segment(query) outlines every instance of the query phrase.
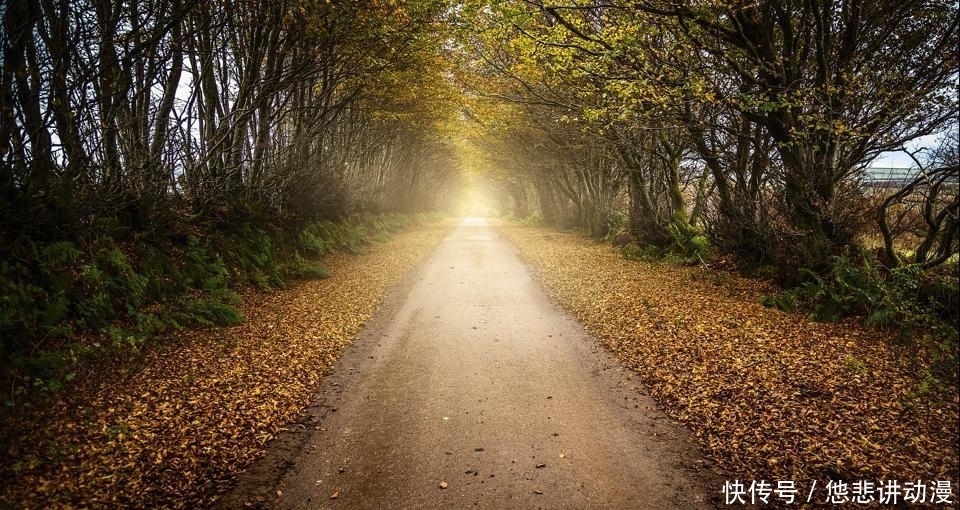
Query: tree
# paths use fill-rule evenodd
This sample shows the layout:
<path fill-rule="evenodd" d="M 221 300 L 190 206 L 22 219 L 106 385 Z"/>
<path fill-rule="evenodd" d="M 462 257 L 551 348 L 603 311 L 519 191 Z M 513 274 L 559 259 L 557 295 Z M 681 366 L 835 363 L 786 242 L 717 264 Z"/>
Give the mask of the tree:
<path fill-rule="evenodd" d="M 902 186 L 887 195 L 877 207 L 877 221 L 884 243 L 885 260 L 894 268 L 909 263 L 918 264 L 925 269 L 943 264 L 960 250 L 960 164 L 960 152 L 958 148 L 958 133 L 954 130 L 942 139 L 939 147 L 930 154 L 924 164 L 913 153 L 909 154 L 916 164 L 917 174 Z M 917 241 L 912 250 L 913 254 L 912 260 L 904 260 L 895 243 L 904 241 L 908 232 Z"/>
<path fill-rule="evenodd" d="M 134 229 L 150 227 L 160 215 L 175 211 L 225 218 L 233 214 L 300 221 L 345 213 L 359 206 L 395 210 L 411 206 L 384 203 L 383 187 L 410 187 L 410 179 L 425 187 L 435 177 L 452 186 L 449 167 L 436 175 L 420 170 L 449 152 L 438 117 L 451 114 L 452 89 L 443 79 L 444 32 L 437 29 L 448 7 L 443 0 L 420 0 L 401 3 L 264 0 L 245 3 L 187 0 L 109 2 L 100 0 L 26 0 L 3 8 L 3 71 L 0 75 L 0 205 L 8 228 L 59 236 L 64 225 L 81 225 L 78 214 L 115 218 Z M 363 167 L 372 160 L 356 147 L 372 147 L 388 141 L 390 160 L 406 160 L 376 169 Z M 416 101 L 379 105 L 369 97 L 406 96 L 428 86 L 443 92 Z M 350 179 L 376 183 L 346 197 Z M 379 178 L 376 173 L 388 171 L 408 178 Z M 424 199 L 422 195 L 395 195 L 397 200 Z M 387 117 L 402 109 L 407 120 Z M 418 116 L 432 119 L 421 124 L 409 120 Z"/>
<path fill-rule="evenodd" d="M 952 1 L 870 2 L 847 0 L 821 2 L 770 0 L 753 2 L 738 1 L 697 4 L 682 2 L 638 2 L 632 8 L 674 21 L 668 25 L 677 37 L 693 47 L 707 65 L 692 67 L 704 82 L 713 84 L 709 95 L 727 104 L 769 133 L 783 167 L 782 184 L 789 228 L 784 242 L 794 247 L 791 266 L 824 270 L 833 255 L 853 241 L 855 231 L 843 221 L 851 207 L 858 207 L 839 194 L 843 182 L 881 152 L 894 149 L 915 138 L 940 131 L 951 121 L 958 102 L 952 83 L 958 72 L 958 59 L 951 49 L 957 37 L 958 15 Z M 741 84 L 737 91 L 724 90 L 717 75 Z"/>

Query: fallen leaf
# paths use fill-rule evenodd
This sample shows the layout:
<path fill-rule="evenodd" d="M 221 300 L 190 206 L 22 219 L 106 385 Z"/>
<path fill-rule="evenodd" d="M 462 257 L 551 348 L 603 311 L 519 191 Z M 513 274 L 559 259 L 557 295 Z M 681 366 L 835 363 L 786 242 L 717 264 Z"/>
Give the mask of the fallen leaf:
<path fill-rule="evenodd" d="M 510 241 L 545 291 L 578 319 L 624 365 L 669 416 L 691 429 L 698 447 L 733 477 L 822 480 L 825 472 L 849 479 L 883 479 L 899 472 L 910 478 L 935 479 L 955 474 L 958 451 L 955 433 L 960 417 L 960 400 L 955 386 L 937 397 L 923 399 L 923 412 L 904 403 L 920 404 L 914 392 L 924 384 L 912 356 L 896 345 L 896 331 L 869 328 L 856 321 L 824 323 L 810 321 L 804 312 L 788 313 L 761 305 L 762 296 L 783 291 L 770 281 L 742 277 L 732 272 L 661 262 L 630 261 L 608 245 L 574 234 L 498 221 L 498 229 Z"/>
<path fill-rule="evenodd" d="M 315 389 L 371 316 L 386 293 L 437 246 L 450 225 L 435 224 L 408 229 L 384 243 L 374 243 L 355 254 L 333 253 L 322 261 L 332 275 L 327 279 L 304 281 L 267 293 L 250 288 L 240 290 L 242 300 L 238 307 L 246 321 L 228 328 L 181 329 L 174 332 L 170 342 L 161 341 L 134 361 L 135 370 L 123 366 L 76 376 L 55 407 L 0 414 L 16 418 L 14 444 L 2 443 L 3 452 L 20 451 L 24 459 L 46 457 L 50 437 L 70 452 L 55 463 L 39 465 L 8 477 L 10 464 L 5 457 L 0 460 L 1 501 L 14 501 L 23 508 L 56 508 L 65 506 L 64 494 L 71 494 L 70 507 L 117 506 L 106 502 L 121 502 L 129 508 L 205 508 L 220 485 L 206 481 L 231 479 L 254 458 L 262 455 L 265 444 L 282 430 L 296 426 L 297 417 L 316 400 Z M 15 430 L 5 418 L 0 418 L 0 431 Z"/>

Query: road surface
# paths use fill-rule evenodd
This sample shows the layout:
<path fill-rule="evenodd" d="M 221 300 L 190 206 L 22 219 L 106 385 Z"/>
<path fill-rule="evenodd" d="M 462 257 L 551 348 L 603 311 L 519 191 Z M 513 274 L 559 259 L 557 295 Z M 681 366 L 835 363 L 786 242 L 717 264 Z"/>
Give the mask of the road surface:
<path fill-rule="evenodd" d="M 662 414 L 631 378 L 573 319 L 561 311 L 542 293 L 507 241 L 482 219 L 467 219 L 448 234 L 428 260 L 399 286 L 322 384 L 317 402 L 296 430 L 272 444 L 270 452 L 242 476 L 234 490 L 221 499 L 220 506 L 288 509 L 431 508 L 710 508 L 718 477 L 709 469 L 698 470 L 703 462 L 688 433 Z"/>

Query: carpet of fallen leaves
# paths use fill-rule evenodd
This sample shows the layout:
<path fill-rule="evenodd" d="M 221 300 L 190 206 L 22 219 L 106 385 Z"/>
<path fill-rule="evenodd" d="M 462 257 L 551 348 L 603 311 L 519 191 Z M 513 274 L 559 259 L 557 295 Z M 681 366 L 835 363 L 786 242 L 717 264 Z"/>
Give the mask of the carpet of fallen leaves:
<path fill-rule="evenodd" d="M 919 398 L 920 373 L 886 333 L 862 326 L 854 320 L 838 324 L 814 323 L 800 314 L 789 314 L 760 305 L 761 295 L 777 290 L 769 284 L 705 268 L 626 260 L 609 245 L 550 230 L 504 223 L 497 226 L 513 241 L 524 260 L 548 291 L 642 379 L 653 396 L 673 416 L 694 430 L 703 451 L 732 475 L 749 480 L 826 480 L 951 480 L 956 488 L 958 475 L 958 393 L 933 398 Z"/>
<path fill-rule="evenodd" d="M 434 248 L 449 225 L 442 223 L 417 227 L 398 234 L 385 243 L 375 243 L 358 254 L 332 254 L 323 261 L 332 275 L 327 279 L 305 282 L 271 294 L 248 292 L 240 308 L 247 320 L 234 328 L 188 331 L 148 355 L 135 373 L 112 372 L 81 378 L 60 394 L 53 408 L 20 416 L 14 425 L 15 441 L 2 447 L 0 465 L 0 500 L 22 508 L 94 507 L 111 508 L 190 508 L 207 506 L 228 486 L 230 479 L 264 451 L 264 445 L 309 406 L 321 378 L 374 312 L 387 290 Z"/>

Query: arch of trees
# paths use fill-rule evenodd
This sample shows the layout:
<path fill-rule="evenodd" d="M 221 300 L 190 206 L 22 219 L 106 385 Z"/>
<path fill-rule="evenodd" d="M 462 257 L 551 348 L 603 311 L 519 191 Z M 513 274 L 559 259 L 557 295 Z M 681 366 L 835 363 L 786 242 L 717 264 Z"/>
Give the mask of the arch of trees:
<path fill-rule="evenodd" d="M 250 2 L 179 0 L 23 0 L 0 6 L 3 65 L 0 79 L 0 213 L 3 238 L 45 232 L 54 237 L 95 217 L 110 216 L 141 226 L 170 211 L 228 217 L 239 214 L 303 221 L 361 210 L 380 211 L 434 209 L 443 195 L 436 192 L 455 180 L 455 169 L 441 130 L 452 95 L 443 78 L 445 67 L 441 35 L 435 28 L 445 10 L 445 2 L 332 2 L 305 0 L 261 0 Z"/>
<path fill-rule="evenodd" d="M 692 235 L 704 234 L 725 250 L 784 268 L 783 279 L 795 281 L 807 270 L 825 272 L 833 257 L 852 247 L 865 226 L 889 223 L 890 203 L 878 209 L 860 184 L 866 166 L 882 152 L 901 149 L 914 140 L 953 129 L 946 142 L 956 138 L 958 59 L 954 46 L 958 35 L 958 15 L 954 1 L 936 0 L 893 2 L 770 0 L 703 2 L 670 1 L 524 0 L 468 4 L 463 13 L 475 28 L 461 38 L 463 80 L 469 81 L 489 127 L 482 138 L 509 206 L 522 215 L 536 210 L 547 222 L 577 224 L 594 236 L 606 236 L 617 212 L 627 211 L 626 232 L 638 243 L 666 248 L 688 243 Z M 957 190 L 941 182 L 958 171 L 955 150 L 953 155 L 925 165 L 940 172 L 922 172 L 914 185 L 926 188 L 927 227 L 916 230 L 925 263 L 942 262 L 957 251 Z"/>
<path fill-rule="evenodd" d="M 348 247 L 407 221 L 393 214 L 447 209 L 461 186 L 458 155 L 451 141 L 460 93 L 450 82 L 444 23 L 449 3 L 441 0 L 332 2 L 325 0 L 18 0 L 0 5 L 0 379 L 32 383 L 58 379 L 70 342 L 134 350 L 160 333 L 186 324 L 233 323 L 240 319 L 233 290 L 249 283 L 265 289 L 282 285 L 284 278 L 327 274 L 317 259 L 332 246 Z"/>
<path fill-rule="evenodd" d="M 129 311 L 144 303 L 102 298 L 98 275 L 77 275 L 96 256 L 123 282 L 136 282 L 113 256 L 113 239 L 136 247 L 148 240 L 169 259 L 190 248 L 189 237 L 235 227 L 243 236 L 266 225 L 292 238 L 311 221 L 358 212 L 412 212 L 446 207 L 462 196 L 466 159 L 519 217 L 537 213 L 547 222 L 663 249 L 699 250 L 705 241 L 751 260 L 775 264 L 786 282 L 829 272 L 834 256 L 848 252 L 868 224 L 875 226 L 886 265 L 935 267 L 958 253 L 957 137 L 958 13 L 952 0 L 871 1 L 835 0 L 618 1 L 614 0 L 436 0 L 331 2 L 324 0 L 24 0 L 0 4 L 0 262 L 0 326 L 16 321 L 20 331 L 34 331 L 43 317 L 53 328 L 77 310 L 50 298 L 66 288 L 82 301 Z M 952 128 L 954 133 L 902 190 L 877 196 L 860 184 L 865 166 L 878 155 Z M 46 246 L 81 239 L 90 246 L 82 257 L 70 245 Z M 61 265 L 70 266 L 73 281 L 61 282 Z M 209 246 L 209 257 L 220 257 L 218 246 Z"/>

